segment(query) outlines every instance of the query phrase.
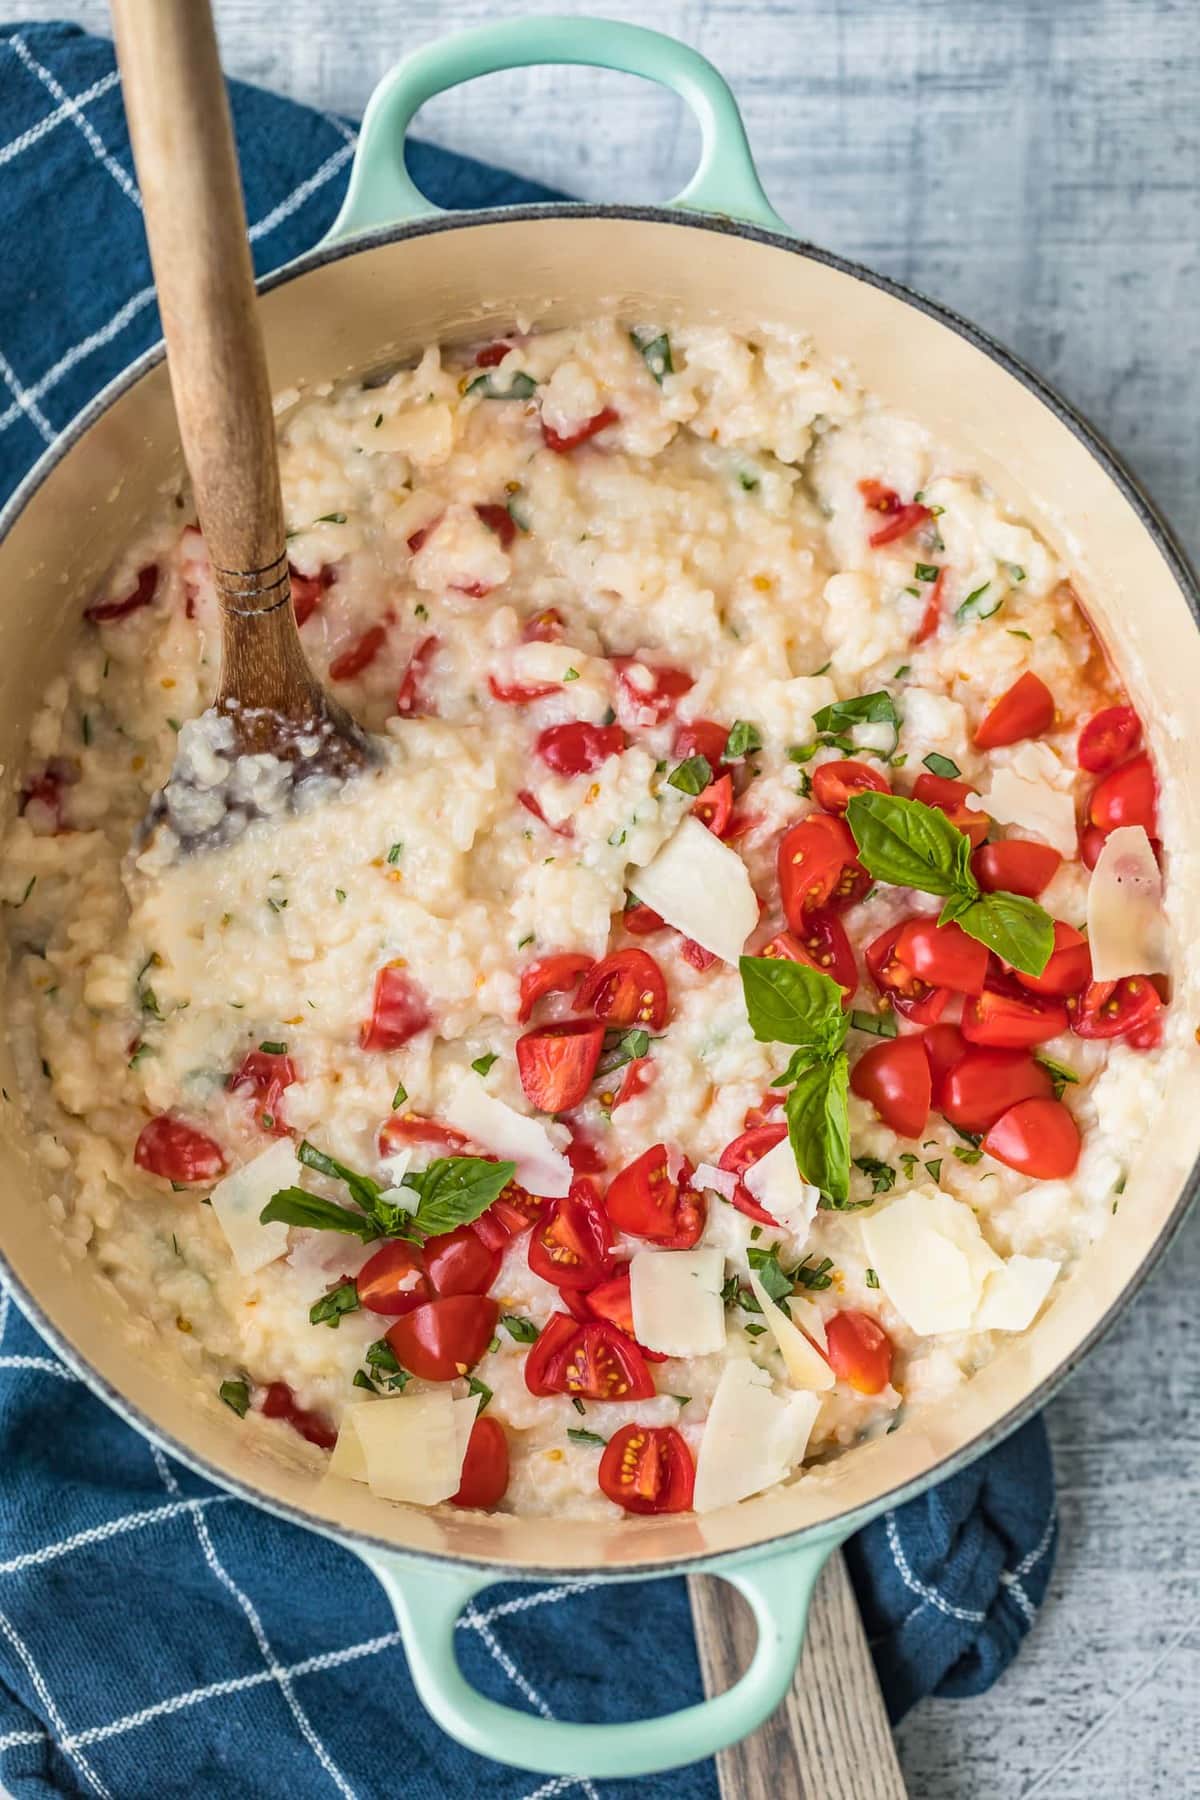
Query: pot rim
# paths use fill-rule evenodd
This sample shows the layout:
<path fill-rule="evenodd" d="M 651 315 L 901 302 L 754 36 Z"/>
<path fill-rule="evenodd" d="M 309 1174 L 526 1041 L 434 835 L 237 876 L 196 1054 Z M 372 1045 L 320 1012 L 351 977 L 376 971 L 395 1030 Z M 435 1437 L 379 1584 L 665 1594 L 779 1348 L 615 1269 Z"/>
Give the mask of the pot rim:
<path fill-rule="evenodd" d="M 718 1567 L 744 1557 L 778 1555 L 810 1539 L 845 1538 L 872 1518 L 941 1482 L 989 1451 L 1048 1402 L 1127 1308 L 1174 1240 L 1200 1190 L 1200 1159 L 1196 1160 L 1159 1235 L 1110 1308 L 1053 1371 L 992 1424 L 952 1454 L 845 1515 L 737 1549 L 621 1568 L 529 1568 L 432 1550 L 416 1551 L 367 1531 L 323 1522 L 301 1507 L 261 1492 L 246 1480 L 228 1474 L 152 1422 L 76 1350 L 15 1273 L 0 1242 L 0 1277 L 29 1322 L 89 1389 L 141 1435 L 206 1480 L 285 1521 L 360 1549 L 509 1579 L 614 1581 L 648 1579 Z M 1079 440 L 1129 505 L 1163 557 L 1200 631 L 1200 583 L 1179 540 L 1136 477 L 1097 429 L 1024 361 L 954 310 L 856 262 L 784 234 L 728 218 L 673 207 L 559 202 L 431 215 L 316 246 L 256 282 L 264 294 L 316 269 L 368 250 L 422 236 L 507 223 L 589 219 L 653 223 L 743 238 L 811 260 L 905 303 L 961 337 L 1019 382 Z M 0 510 L 0 545 L 30 501 L 92 425 L 166 356 L 162 341 L 145 351 L 92 398 L 34 464 Z"/>

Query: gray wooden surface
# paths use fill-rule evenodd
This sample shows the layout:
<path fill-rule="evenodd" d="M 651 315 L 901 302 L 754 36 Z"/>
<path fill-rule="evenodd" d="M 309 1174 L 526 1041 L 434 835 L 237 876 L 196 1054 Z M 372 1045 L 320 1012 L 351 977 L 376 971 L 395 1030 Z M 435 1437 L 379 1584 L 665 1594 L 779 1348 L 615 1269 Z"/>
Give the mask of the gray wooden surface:
<path fill-rule="evenodd" d="M 663 0 L 652 10 L 620 0 L 594 0 L 597 9 L 682 35 L 720 64 L 736 89 L 774 203 L 807 237 L 909 281 L 979 322 L 1017 350 L 1087 412 L 1140 474 L 1197 557 L 1200 532 L 1200 0 L 721 0 Z M 1200 1282 L 1200 1217 L 1195 1217 L 1137 1304 L 1049 1411 L 1061 1496 L 1062 1542 L 1049 1600 L 1016 1665 L 985 1699 L 921 1704 L 899 1730 L 900 1757 L 915 1800 L 1180 1800 L 1200 1794 L 1200 1551 L 1195 1523 L 1200 1476 L 1200 1392 L 1194 1326 Z M 685 181 L 695 138 L 676 101 L 626 77 L 542 70 L 495 77 L 433 103 L 421 120 L 425 134 L 587 196 L 614 200 L 665 197 Z M 355 113 L 388 63 L 413 43 L 505 13 L 587 11 L 570 0 L 514 6 L 482 0 L 433 0 L 407 10 L 392 0 L 216 0 L 227 67 L 306 101 Z M 105 0 L 0 0 L 0 19 L 72 16 L 103 31 Z"/>

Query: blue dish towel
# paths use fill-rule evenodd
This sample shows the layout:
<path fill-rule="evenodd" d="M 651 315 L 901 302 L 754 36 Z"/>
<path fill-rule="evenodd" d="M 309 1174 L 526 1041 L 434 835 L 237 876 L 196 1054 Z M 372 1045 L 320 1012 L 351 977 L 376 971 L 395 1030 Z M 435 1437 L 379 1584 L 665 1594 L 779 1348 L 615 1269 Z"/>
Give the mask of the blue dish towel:
<path fill-rule="evenodd" d="M 460 1750 L 434 1727 L 413 1694 L 390 1609 L 357 1557 L 228 1497 L 151 1447 L 104 1406 L 54 1356 L 0 1289 L 0 1778 L 13 1795 L 95 1795 L 134 1800 L 193 1794 L 216 1800 L 271 1794 L 436 1800 L 465 1792 L 508 1800 L 597 1790 L 591 1781 L 542 1782 Z M 0 381 L 0 493 L 6 495 L 77 410 L 159 335 L 142 226 L 111 46 L 63 25 L 0 28 Z M 1044 1427 L 1037 1419 L 969 1469 L 868 1527 L 849 1547 L 851 1568 L 893 1719 L 926 1694 L 980 1694 L 1012 1659 L 1046 1589 L 1056 1541 L 1053 1482 Z M 675 1709 L 702 1696 L 684 1582 L 666 1580 L 611 1588 L 582 1583 L 494 1588 L 459 1620 L 458 1647 L 468 1678 L 493 1697 L 547 1716 L 612 1720 Z M 257 268 L 272 269 L 315 242 L 332 221 L 346 181 L 355 133 L 344 121 L 235 84 L 233 99 Z M 442 205 L 477 206 L 559 198 L 548 190 L 427 145 L 409 148 L 413 176 Z M 716 1772 L 707 1762 L 656 1779 L 661 1800 L 714 1800 Z M 633 1800 L 646 1783 L 604 1783 L 609 1800 Z"/>

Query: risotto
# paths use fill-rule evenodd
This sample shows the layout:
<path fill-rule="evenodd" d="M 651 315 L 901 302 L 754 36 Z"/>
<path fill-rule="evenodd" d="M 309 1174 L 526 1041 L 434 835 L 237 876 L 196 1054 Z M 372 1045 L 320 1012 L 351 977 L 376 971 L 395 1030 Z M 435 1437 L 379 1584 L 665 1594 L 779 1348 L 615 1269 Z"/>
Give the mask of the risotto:
<path fill-rule="evenodd" d="M 460 350 L 429 349 L 414 366 L 281 401 L 280 446 L 296 617 L 312 666 L 377 739 L 377 764 L 341 790 L 288 809 L 272 758 L 233 758 L 230 725 L 212 713 L 221 629 L 203 541 L 178 493 L 101 593 L 82 597 L 79 641 L 37 715 L 2 865 L 22 1096 L 54 1181 L 53 1225 L 76 1255 L 96 1260 L 145 1339 L 256 1430 L 393 1500 L 555 1514 L 707 1510 L 740 1500 L 900 1423 L 905 1410 L 945 1396 L 1034 1319 L 1117 1210 L 1126 1172 L 1149 1128 L 1177 1031 L 1165 977 L 1156 779 L 1140 726 L 1050 549 L 908 419 L 891 415 L 795 335 L 608 321 Z M 138 823 L 180 752 L 196 785 L 245 827 L 225 847 L 177 860 L 167 826 L 141 848 Z"/>

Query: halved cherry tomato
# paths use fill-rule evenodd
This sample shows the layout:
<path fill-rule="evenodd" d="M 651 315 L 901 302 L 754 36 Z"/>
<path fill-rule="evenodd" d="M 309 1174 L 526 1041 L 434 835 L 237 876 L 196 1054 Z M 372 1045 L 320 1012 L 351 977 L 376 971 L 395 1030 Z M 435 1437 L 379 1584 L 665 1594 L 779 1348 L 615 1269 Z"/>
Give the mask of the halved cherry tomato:
<path fill-rule="evenodd" d="M 527 1022 L 537 1001 L 549 993 L 571 991 L 576 987 L 581 977 L 593 964 L 593 958 L 583 953 L 562 952 L 536 959 L 525 968 L 520 977 L 518 1022 Z"/>
<path fill-rule="evenodd" d="M 867 791 L 886 793 L 891 791 L 888 781 L 865 763 L 855 760 L 843 760 L 824 763 L 813 772 L 812 781 L 813 793 L 818 805 L 827 813 L 840 816 L 844 814 L 850 799 L 855 793 Z"/>
<path fill-rule="evenodd" d="M 563 616 L 556 608 L 550 607 L 542 610 L 526 621 L 522 631 L 522 641 L 526 643 L 533 642 L 560 642 L 564 634 L 565 624 Z"/>
<path fill-rule="evenodd" d="M 431 1024 L 432 1018 L 425 995 L 407 973 L 402 961 L 384 965 L 376 974 L 370 1020 L 360 1027 L 359 1044 L 364 1051 L 388 1051 L 401 1047 Z"/>
<path fill-rule="evenodd" d="M 933 914 L 912 919 L 902 926 L 896 942 L 896 954 L 900 961 L 931 987 L 942 987 L 965 994 L 977 994 L 982 991 L 987 970 L 989 953 L 987 946 L 969 936 L 955 921 L 940 926 Z"/>
<path fill-rule="evenodd" d="M 927 641 L 937 632 L 941 619 L 943 595 L 948 570 L 946 566 L 942 566 L 927 596 L 922 618 L 913 640 L 914 644 L 919 645 Z"/>
<path fill-rule="evenodd" d="M 520 1235 L 543 1217 L 552 1202 L 547 1198 L 533 1194 L 512 1179 L 486 1212 L 474 1221 L 474 1229 L 490 1248 L 502 1247 L 507 1240 Z"/>
<path fill-rule="evenodd" d="M 961 1026 L 964 1038 L 972 1044 L 999 1049 L 1033 1048 L 1068 1030 L 1069 1016 L 1065 1004 L 1059 999 L 1022 990 L 1014 985 L 1010 988 L 989 987 L 964 1003 Z"/>
<path fill-rule="evenodd" d="M 719 839 L 724 835 L 729 824 L 733 806 L 733 777 L 728 771 L 709 784 L 696 798 L 691 813 Z"/>
<path fill-rule="evenodd" d="M 440 640 L 434 635 L 429 635 L 419 642 L 411 654 L 397 691 L 396 710 L 400 716 L 428 716 L 436 711 L 429 701 L 424 687 L 430 664 L 440 645 Z"/>
<path fill-rule="evenodd" d="M 1122 826 L 1142 826 L 1151 840 L 1157 836 L 1157 793 L 1154 772 L 1149 756 L 1144 753 L 1114 769 L 1100 781 L 1091 796 L 1088 816 L 1091 823 L 1105 833 Z"/>
<path fill-rule="evenodd" d="M 482 523 L 497 536 L 503 549 L 509 548 L 515 539 L 517 528 L 506 506 L 498 503 L 475 504 L 474 509 Z"/>
<path fill-rule="evenodd" d="M 693 1499 L 695 1471 L 691 1453 L 682 1435 L 674 1427 L 652 1427 L 634 1423 L 620 1428 L 609 1441 L 602 1456 L 598 1474 L 598 1483 L 605 1496 L 631 1513 L 658 1514 L 690 1510 Z"/>
<path fill-rule="evenodd" d="M 606 1278 L 612 1270 L 612 1240 L 608 1217 L 590 1180 L 577 1176 L 568 1195 L 555 1201 L 548 1215 L 531 1236 L 528 1251 L 528 1264 L 533 1273 L 562 1289 L 590 1289 Z"/>
<path fill-rule="evenodd" d="M 1085 824 L 1079 831 L 1079 855 L 1086 868 L 1093 871 L 1103 849 L 1107 834 L 1092 824 Z"/>
<path fill-rule="evenodd" d="M 525 705 L 557 692 L 559 687 L 559 683 L 502 683 L 495 676 L 488 674 L 488 688 L 493 698 L 502 704 Z"/>
<path fill-rule="evenodd" d="M 827 975 L 844 988 L 843 1006 L 848 1007 L 858 984 L 858 971 L 850 941 L 837 915 L 829 910 L 807 912 L 796 930 L 779 932 L 759 953 L 766 958 L 780 958 L 800 962 Z"/>
<path fill-rule="evenodd" d="M 857 483 L 869 510 L 888 515 L 887 523 L 871 533 L 869 540 L 872 547 L 880 547 L 903 538 L 933 517 L 929 508 L 916 502 L 902 504 L 896 491 L 878 481 L 871 479 Z"/>
<path fill-rule="evenodd" d="M 1072 1174 L 1078 1162 L 1080 1147 L 1079 1133 L 1073 1117 L 1060 1100 L 1042 1098 L 1021 1101 L 1005 1112 L 987 1132 L 982 1147 L 991 1156 L 1024 1174 L 1037 1179 L 1062 1179 Z"/>
<path fill-rule="evenodd" d="M 653 1059 L 647 1056 L 632 1059 L 626 1066 L 620 1088 L 611 1103 L 610 1111 L 615 1111 L 623 1105 L 639 1096 L 653 1085 L 656 1071 Z"/>
<path fill-rule="evenodd" d="M 388 1241 L 373 1254 L 356 1276 L 356 1287 L 361 1307 L 379 1314 L 399 1317 L 425 1303 L 431 1297 L 424 1276 L 424 1267 L 420 1248 L 397 1238 Z"/>
<path fill-rule="evenodd" d="M 480 1294 L 457 1294 L 431 1300 L 400 1317 L 385 1335 L 400 1364 L 419 1379 L 445 1382 L 466 1373 L 483 1355 L 495 1331 L 499 1310 L 497 1302 Z"/>
<path fill-rule="evenodd" d="M 360 674 L 373 662 L 386 641 L 387 627 L 381 623 L 368 628 L 355 642 L 331 661 L 328 671 L 329 678 L 334 681 L 353 679 Z"/>
<path fill-rule="evenodd" d="M 622 915 L 622 922 L 626 930 L 634 935 L 649 935 L 665 928 L 665 922 L 660 915 L 642 903 L 631 899 L 627 904 Z"/>
<path fill-rule="evenodd" d="M 678 725 L 674 741 L 673 749 L 676 757 L 683 759 L 700 754 L 707 760 L 715 775 L 723 772 L 721 766 L 725 754 L 730 728 L 716 722 L 704 719 L 699 719 Z"/>
<path fill-rule="evenodd" d="M 636 1342 L 632 1321 L 631 1280 L 628 1270 L 588 1291 L 582 1298 L 591 1316 L 606 1321 Z M 659 1362 L 667 1360 L 663 1353 L 649 1351 L 639 1343 L 638 1347 L 647 1362 Z"/>
<path fill-rule="evenodd" d="M 897 952 L 898 940 L 908 921 L 900 921 L 870 943 L 864 954 L 867 969 L 876 988 L 888 999 L 895 1010 L 921 1024 L 933 1024 L 940 1018 L 951 996 L 948 988 L 932 986 L 901 960 Z"/>
<path fill-rule="evenodd" d="M 335 567 L 328 565 L 323 566 L 315 577 L 303 575 L 289 563 L 288 569 L 293 607 L 298 627 L 302 627 L 317 607 L 323 594 L 336 580 L 337 572 Z"/>
<path fill-rule="evenodd" d="M 930 1065 L 919 1034 L 879 1042 L 866 1051 L 851 1070 L 850 1085 L 853 1092 L 871 1103 L 885 1124 L 899 1136 L 917 1139 L 925 1128 L 931 1104 L 932 1084 Z"/>
<path fill-rule="evenodd" d="M 1080 768 L 1092 774 L 1104 774 L 1132 755 L 1140 745 L 1142 733 L 1141 723 L 1134 709 L 1126 704 L 1103 709 L 1084 725 L 1079 735 L 1077 757 Z"/>
<path fill-rule="evenodd" d="M 972 869 L 981 888 L 986 892 L 1005 891 L 1036 899 L 1050 882 L 1062 861 L 1062 855 L 1049 845 L 1018 839 L 1009 839 L 981 845 L 972 855 Z"/>
<path fill-rule="evenodd" d="M 977 791 L 968 783 L 927 773 L 919 775 L 914 785 L 913 798 L 944 813 L 953 825 L 968 836 L 973 848 L 978 848 L 986 838 L 991 825 L 987 815 L 966 805 L 967 797 L 976 795 Z"/>
<path fill-rule="evenodd" d="M 678 1183 L 670 1178 L 666 1147 L 657 1143 L 614 1176 L 604 1202 L 610 1221 L 618 1230 L 647 1239 L 669 1248 L 686 1249 L 695 1246 L 703 1232 L 707 1211 L 703 1195 L 687 1188 L 688 1165 L 681 1170 Z"/>
<path fill-rule="evenodd" d="M 548 727 L 539 734 L 535 744 L 536 752 L 547 766 L 557 773 L 567 776 L 593 772 L 607 759 L 618 754 L 624 749 L 626 740 L 624 731 L 620 725 L 599 726 L 583 721 L 572 721 Z"/>
<path fill-rule="evenodd" d="M 561 1391 L 558 1385 L 560 1367 L 566 1350 L 573 1341 L 580 1322 L 568 1312 L 554 1312 L 549 1318 L 525 1358 L 523 1369 L 526 1386 L 531 1393 L 538 1397 L 546 1397 Z"/>
<path fill-rule="evenodd" d="M 523 1090 L 532 1105 L 543 1112 L 553 1113 L 572 1109 L 583 1101 L 593 1080 L 602 1049 L 605 1029 L 602 1024 L 579 1020 L 546 1026 L 524 1034 L 516 1042 L 516 1057 Z"/>
<path fill-rule="evenodd" d="M 466 1508 L 490 1508 L 498 1504 L 506 1492 L 509 1478 L 509 1455 L 507 1439 L 499 1420 L 489 1416 L 477 1417 L 472 1426 L 461 1471 L 460 1486 L 450 1500 L 450 1504 Z"/>
<path fill-rule="evenodd" d="M 290 1129 L 281 1117 L 280 1102 L 284 1090 L 295 1083 L 297 1077 L 294 1063 L 288 1055 L 256 1049 L 248 1052 L 228 1082 L 229 1091 L 236 1095 L 250 1097 L 257 1103 L 258 1122 L 272 1135 L 287 1136 Z"/>
<path fill-rule="evenodd" d="M 880 1393 L 891 1381 L 893 1347 L 890 1337 L 872 1316 L 855 1310 L 842 1310 L 826 1320 L 827 1358 L 837 1378 L 845 1382 L 858 1392 L 869 1395 Z"/>
<path fill-rule="evenodd" d="M 1054 946 L 1050 958 L 1039 976 L 1013 969 L 1012 973 L 1018 983 L 1035 993 L 1060 997 L 1076 994 L 1091 980 L 1091 958 L 1087 938 L 1060 919 L 1054 923 Z"/>
<path fill-rule="evenodd" d="M 623 1402 L 652 1398 L 656 1390 L 640 1347 L 615 1326 L 602 1320 L 577 1326 L 575 1335 L 545 1377 L 555 1383 L 553 1391 L 596 1402 Z"/>
<path fill-rule="evenodd" d="M 1164 1005 L 1160 995 L 1148 976 L 1136 975 L 1115 981 L 1092 982 L 1071 1007 L 1071 1029 L 1083 1039 L 1107 1039 L 1136 1034 L 1154 1024 Z"/>
<path fill-rule="evenodd" d="M 133 589 L 125 596 L 118 600 L 95 603 L 85 609 L 84 618 L 95 624 L 114 622 L 152 603 L 157 589 L 159 572 L 157 564 L 149 564 L 139 570 Z"/>
<path fill-rule="evenodd" d="M 133 1162 L 143 1170 L 175 1183 L 212 1183 L 224 1172 L 226 1165 L 222 1150 L 209 1136 L 169 1113 L 152 1118 L 142 1129 L 134 1146 Z"/>
<path fill-rule="evenodd" d="M 684 671 L 673 667 L 651 665 L 633 657 L 615 657 L 613 662 L 618 678 L 618 697 L 628 703 L 638 716 L 649 712 L 652 723 L 660 723 L 673 712 L 677 703 L 694 685 L 694 679 Z M 650 676 L 649 683 L 643 683 L 639 677 L 644 672 Z"/>
<path fill-rule="evenodd" d="M 518 801 L 528 812 L 554 833 L 565 838 L 572 838 L 574 834 L 573 824 L 569 818 L 557 824 L 551 822 L 546 816 L 536 796 L 528 790 L 520 790 L 517 794 Z"/>
<path fill-rule="evenodd" d="M 946 1023 L 932 1025 L 923 1032 L 921 1041 L 930 1066 L 931 1080 L 931 1104 L 940 1110 L 946 1079 L 954 1067 L 963 1059 L 967 1049 L 966 1042 L 957 1026 Z"/>
<path fill-rule="evenodd" d="M 660 1031 L 667 1019 L 668 999 L 665 980 L 656 962 L 647 952 L 636 947 L 612 953 L 590 968 L 581 983 L 574 1002 L 575 1011 L 588 1011 L 611 1027 L 643 1026 L 652 1031 Z"/>
<path fill-rule="evenodd" d="M 283 1420 L 304 1438 L 318 1447 L 327 1450 L 334 1448 L 338 1434 L 332 1423 L 324 1414 L 299 1407 L 289 1386 L 283 1382 L 272 1382 L 266 1389 L 261 1409 L 264 1416 Z"/>
<path fill-rule="evenodd" d="M 732 1173 L 739 1178 L 733 1198 L 733 1206 L 759 1224 L 777 1225 L 778 1221 L 759 1204 L 741 1179 L 748 1170 L 788 1135 L 787 1123 L 763 1124 L 746 1130 L 726 1147 L 717 1164 L 721 1170 Z"/>
<path fill-rule="evenodd" d="M 785 917 L 794 931 L 802 929 L 805 913 L 830 906 L 841 908 L 860 898 L 870 885 L 870 878 L 857 859 L 857 845 L 845 821 L 817 811 L 786 830 L 780 842 L 777 857 L 777 871 Z"/>
<path fill-rule="evenodd" d="M 990 750 L 1041 735 L 1050 729 L 1054 723 L 1056 708 L 1053 694 L 1042 680 L 1031 671 L 1026 671 L 993 705 L 977 727 L 974 736 L 975 747 L 981 750 Z"/>
<path fill-rule="evenodd" d="M 565 1120 L 572 1135 L 565 1153 L 574 1173 L 583 1176 L 606 1174 L 607 1168 L 606 1159 L 590 1135 L 573 1120 Z"/>
<path fill-rule="evenodd" d="M 684 960 L 699 972 L 706 972 L 720 961 L 719 957 L 691 939 L 681 936 L 680 953 Z"/>
<path fill-rule="evenodd" d="M 487 1294 L 498 1274 L 502 1259 L 499 1253 L 487 1245 L 471 1226 L 459 1226 L 450 1232 L 429 1239 L 424 1248 L 424 1264 L 431 1290 L 439 1297 L 468 1294 Z"/>
<path fill-rule="evenodd" d="M 610 407 L 605 407 L 577 428 L 565 434 L 560 434 L 542 418 L 541 431 L 546 446 L 557 454 L 564 454 L 572 450 L 618 421 L 619 414 Z"/>
<path fill-rule="evenodd" d="M 934 1103 L 949 1122 L 963 1132 L 976 1133 L 987 1131 L 1006 1110 L 1024 1100 L 1053 1097 L 1053 1082 L 1048 1070 L 1025 1051 L 967 1047 L 964 1054 L 942 1075 Z"/>
<path fill-rule="evenodd" d="M 391 1114 L 381 1127 L 378 1136 L 378 1148 L 381 1156 L 390 1156 L 403 1147 L 416 1144 L 433 1146 L 441 1155 L 452 1155 L 460 1153 L 468 1141 L 464 1134 L 447 1125 L 411 1112 Z"/>

